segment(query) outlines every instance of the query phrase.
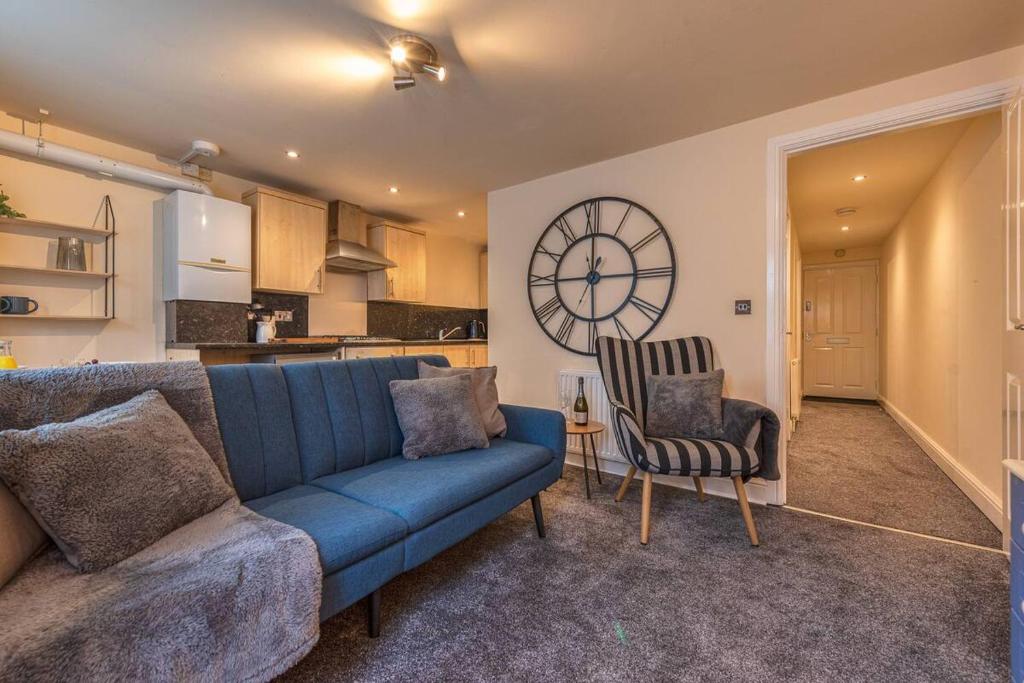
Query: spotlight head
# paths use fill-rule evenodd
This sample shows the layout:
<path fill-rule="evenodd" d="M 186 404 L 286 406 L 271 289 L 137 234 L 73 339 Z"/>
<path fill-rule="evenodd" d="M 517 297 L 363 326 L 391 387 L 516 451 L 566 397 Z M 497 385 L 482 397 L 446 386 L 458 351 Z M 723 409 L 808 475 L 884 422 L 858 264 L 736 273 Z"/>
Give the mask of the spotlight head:
<path fill-rule="evenodd" d="M 399 65 L 405 62 L 407 58 L 407 53 L 405 48 L 400 44 L 391 45 L 390 54 L 391 61 L 396 65 Z"/>
<path fill-rule="evenodd" d="M 393 79 L 394 90 L 399 91 L 416 86 L 416 82 L 414 78 L 410 76 L 395 76 Z"/>
<path fill-rule="evenodd" d="M 447 71 L 445 66 L 437 64 L 424 64 L 422 67 L 422 71 L 432 75 L 440 82 L 446 81 Z"/>

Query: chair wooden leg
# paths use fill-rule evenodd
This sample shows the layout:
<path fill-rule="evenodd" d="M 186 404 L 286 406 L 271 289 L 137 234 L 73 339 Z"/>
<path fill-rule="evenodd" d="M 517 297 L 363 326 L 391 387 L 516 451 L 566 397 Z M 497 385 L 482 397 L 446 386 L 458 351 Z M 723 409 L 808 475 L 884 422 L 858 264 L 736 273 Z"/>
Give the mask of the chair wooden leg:
<path fill-rule="evenodd" d="M 742 514 L 751 542 L 752 546 L 759 546 L 759 538 L 747 497 L 744 484 L 741 476 L 732 477 L 736 492 L 738 501 Z"/>
<path fill-rule="evenodd" d="M 630 465 L 620 486 L 614 498 L 615 502 L 621 502 L 625 495 L 631 482 L 637 471 L 636 466 Z"/>
<path fill-rule="evenodd" d="M 644 472 L 643 477 L 642 503 L 641 518 L 641 544 L 646 545 L 648 542 L 650 534 L 650 512 L 653 482 L 653 475 L 649 472 Z"/>
<path fill-rule="evenodd" d="M 704 502 L 706 498 L 702 484 L 699 476 L 693 476 L 692 478 L 695 485 L 696 493 L 700 502 Z"/>

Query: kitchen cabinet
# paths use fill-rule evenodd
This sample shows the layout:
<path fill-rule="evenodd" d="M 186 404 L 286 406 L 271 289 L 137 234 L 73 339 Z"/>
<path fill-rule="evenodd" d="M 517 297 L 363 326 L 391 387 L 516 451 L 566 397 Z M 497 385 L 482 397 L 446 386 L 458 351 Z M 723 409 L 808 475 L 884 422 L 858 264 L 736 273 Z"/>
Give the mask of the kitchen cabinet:
<path fill-rule="evenodd" d="M 344 348 L 344 360 L 354 359 L 380 357 L 401 356 L 407 354 L 407 349 L 402 346 L 356 346 Z"/>
<path fill-rule="evenodd" d="M 479 261 L 479 300 L 480 298 L 479 308 L 484 309 L 488 308 L 488 252 L 484 251 L 480 254 Z"/>
<path fill-rule="evenodd" d="M 302 294 L 322 294 L 324 285 L 325 249 L 327 238 L 327 203 L 314 199 L 265 187 L 257 187 L 244 194 L 241 200 L 252 208 L 252 290 Z"/>
<path fill-rule="evenodd" d="M 368 246 L 396 263 L 398 267 L 368 273 L 368 300 L 377 301 L 422 302 L 426 297 L 426 236 L 423 232 L 393 224 L 384 223 L 371 226 L 368 230 Z"/>
<path fill-rule="evenodd" d="M 446 357 L 452 367 L 483 367 L 487 365 L 487 347 L 483 344 L 439 344 L 437 345 L 418 345 L 405 347 L 405 355 L 442 355 Z"/>

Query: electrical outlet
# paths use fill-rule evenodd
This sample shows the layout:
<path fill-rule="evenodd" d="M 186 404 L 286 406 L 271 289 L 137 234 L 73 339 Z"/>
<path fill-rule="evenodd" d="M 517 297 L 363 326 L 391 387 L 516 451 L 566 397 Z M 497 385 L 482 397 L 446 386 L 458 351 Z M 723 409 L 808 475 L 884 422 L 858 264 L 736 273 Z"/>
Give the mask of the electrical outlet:
<path fill-rule="evenodd" d="M 274 310 L 274 320 L 278 322 L 291 322 L 293 319 L 293 310 Z"/>
<path fill-rule="evenodd" d="M 750 315 L 752 312 L 751 300 L 735 300 L 735 315 Z"/>

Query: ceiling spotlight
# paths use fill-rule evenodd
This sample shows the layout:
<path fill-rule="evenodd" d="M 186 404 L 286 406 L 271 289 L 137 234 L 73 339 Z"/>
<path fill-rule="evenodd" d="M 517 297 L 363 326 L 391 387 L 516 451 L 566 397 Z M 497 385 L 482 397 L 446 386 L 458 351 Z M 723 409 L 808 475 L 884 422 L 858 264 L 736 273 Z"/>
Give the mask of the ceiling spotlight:
<path fill-rule="evenodd" d="M 394 90 L 398 91 L 410 88 L 415 86 L 416 82 L 414 78 L 410 76 L 394 76 L 393 81 Z"/>
<path fill-rule="evenodd" d="M 396 194 L 399 192 L 399 188 L 396 186 L 390 186 L 388 189 L 389 193 Z"/>
<path fill-rule="evenodd" d="M 432 75 L 440 82 L 445 82 L 447 75 L 447 68 L 439 62 L 437 50 L 427 41 L 421 37 L 409 34 L 404 34 L 393 37 L 389 42 L 389 46 L 392 65 L 396 72 L 393 84 L 396 90 L 412 87 L 415 83 L 413 73 L 426 73 Z"/>
<path fill-rule="evenodd" d="M 846 225 L 842 225 L 844 226 L 841 226 L 840 230 L 844 232 L 848 232 L 850 230 L 850 226 Z"/>
<path fill-rule="evenodd" d="M 852 180 L 855 182 L 862 182 L 867 179 L 867 175 L 859 174 L 854 176 L 853 175 Z"/>
<path fill-rule="evenodd" d="M 457 213 L 457 216 L 460 218 L 464 218 L 466 214 L 465 215 L 465 211 L 461 210 L 460 209 Z"/>
<path fill-rule="evenodd" d="M 300 153 L 294 150 L 289 150 L 287 151 L 286 152 L 286 156 L 291 159 L 296 159 L 300 157 Z"/>

